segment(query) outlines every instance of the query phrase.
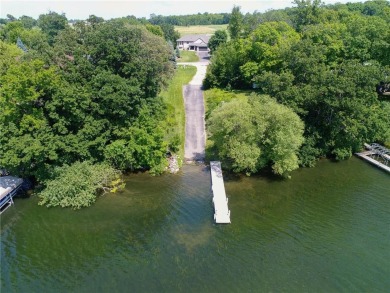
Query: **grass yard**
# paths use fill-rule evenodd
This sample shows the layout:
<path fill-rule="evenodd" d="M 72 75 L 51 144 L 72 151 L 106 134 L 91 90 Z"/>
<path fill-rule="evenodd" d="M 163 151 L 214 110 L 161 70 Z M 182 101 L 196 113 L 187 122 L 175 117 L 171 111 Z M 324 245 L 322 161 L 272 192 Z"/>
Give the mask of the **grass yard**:
<path fill-rule="evenodd" d="M 196 67 L 192 66 L 179 66 L 173 78 L 167 88 L 160 94 L 167 106 L 168 110 L 166 125 L 166 138 L 171 150 L 175 152 L 181 159 L 180 165 L 184 158 L 184 149 L 185 127 L 185 111 L 182 87 L 192 79 L 196 72 Z"/>
<path fill-rule="evenodd" d="M 177 62 L 195 62 L 199 61 L 199 58 L 194 51 L 192 51 L 180 50 L 180 58 L 177 59 Z"/>
<path fill-rule="evenodd" d="M 190 34 L 214 34 L 216 30 L 227 30 L 227 24 L 223 24 L 225 25 L 206 25 L 186 26 L 175 26 L 175 30 L 177 30 L 180 34 L 182 36 Z"/>

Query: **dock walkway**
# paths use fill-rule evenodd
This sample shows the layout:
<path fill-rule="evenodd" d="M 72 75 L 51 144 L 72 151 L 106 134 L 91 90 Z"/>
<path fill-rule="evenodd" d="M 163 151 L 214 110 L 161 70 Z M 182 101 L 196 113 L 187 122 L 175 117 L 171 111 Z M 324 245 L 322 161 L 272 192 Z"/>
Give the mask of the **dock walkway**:
<path fill-rule="evenodd" d="M 218 161 L 210 161 L 211 176 L 212 184 L 213 200 L 215 213 L 214 214 L 214 219 L 216 223 L 231 223 L 230 218 L 230 211 L 228 208 L 228 200 L 225 193 L 224 182 L 222 174 L 221 163 Z"/>
<path fill-rule="evenodd" d="M 388 156 L 389 150 L 383 147 L 376 144 L 370 145 L 365 143 L 365 147 L 369 150 L 368 151 L 360 152 L 361 153 L 356 153 L 357 156 L 386 171 L 390 173 L 390 167 L 387 165 L 390 160 L 390 156 L 389 155 Z M 375 159 L 375 156 L 380 156 L 385 160 L 386 164 L 384 164 Z M 382 150 L 379 152 L 374 148 L 378 146 Z"/>

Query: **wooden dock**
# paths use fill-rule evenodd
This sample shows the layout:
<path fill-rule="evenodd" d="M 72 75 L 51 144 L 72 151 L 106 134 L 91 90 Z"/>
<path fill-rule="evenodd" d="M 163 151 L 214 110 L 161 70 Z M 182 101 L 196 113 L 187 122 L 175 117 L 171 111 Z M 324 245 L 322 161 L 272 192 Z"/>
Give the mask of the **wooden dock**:
<path fill-rule="evenodd" d="M 376 155 L 376 153 L 369 144 L 365 144 L 365 147 L 370 150 L 364 152 L 356 153 L 357 156 L 384 170 L 390 173 L 390 167 L 378 161 L 371 157 L 370 156 Z M 390 159 L 390 156 L 386 155 L 388 154 L 383 154 L 383 157 L 388 160 Z"/>
<path fill-rule="evenodd" d="M 222 174 L 221 163 L 218 161 L 210 161 L 211 176 L 212 184 L 213 200 L 215 213 L 214 214 L 214 219 L 216 223 L 231 223 L 230 218 L 230 211 L 228 208 L 228 200 L 225 193 L 224 182 Z"/>

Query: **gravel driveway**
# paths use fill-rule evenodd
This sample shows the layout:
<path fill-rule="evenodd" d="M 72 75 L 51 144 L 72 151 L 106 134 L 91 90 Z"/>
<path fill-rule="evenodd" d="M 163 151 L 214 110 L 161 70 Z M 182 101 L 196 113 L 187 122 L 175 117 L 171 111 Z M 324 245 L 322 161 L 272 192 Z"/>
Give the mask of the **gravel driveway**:
<path fill-rule="evenodd" d="M 195 75 L 188 85 L 183 86 L 183 94 L 184 98 L 186 115 L 185 136 L 185 161 L 189 162 L 194 161 L 203 161 L 205 157 L 205 144 L 206 140 L 205 127 L 205 112 L 202 87 L 202 83 L 206 73 L 207 67 L 209 63 L 207 56 L 203 53 L 200 57 L 200 62 L 184 63 L 180 63 L 177 65 L 189 65 L 198 67 Z"/>

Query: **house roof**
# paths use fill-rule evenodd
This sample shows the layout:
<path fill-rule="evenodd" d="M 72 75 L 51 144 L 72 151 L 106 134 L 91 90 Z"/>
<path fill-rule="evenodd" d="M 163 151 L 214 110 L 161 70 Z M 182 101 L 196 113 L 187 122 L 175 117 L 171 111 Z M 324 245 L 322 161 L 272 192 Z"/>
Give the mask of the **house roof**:
<path fill-rule="evenodd" d="M 194 43 L 194 42 L 188 44 L 189 46 L 204 47 L 208 47 L 208 44 L 202 41 L 203 42 L 198 43 Z"/>
<path fill-rule="evenodd" d="M 186 35 L 177 40 L 178 41 L 190 42 L 192 43 L 199 39 L 200 39 L 204 42 L 202 43 L 208 44 L 210 37 L 211 36 L 199 34 L 197 35 Z"/>

